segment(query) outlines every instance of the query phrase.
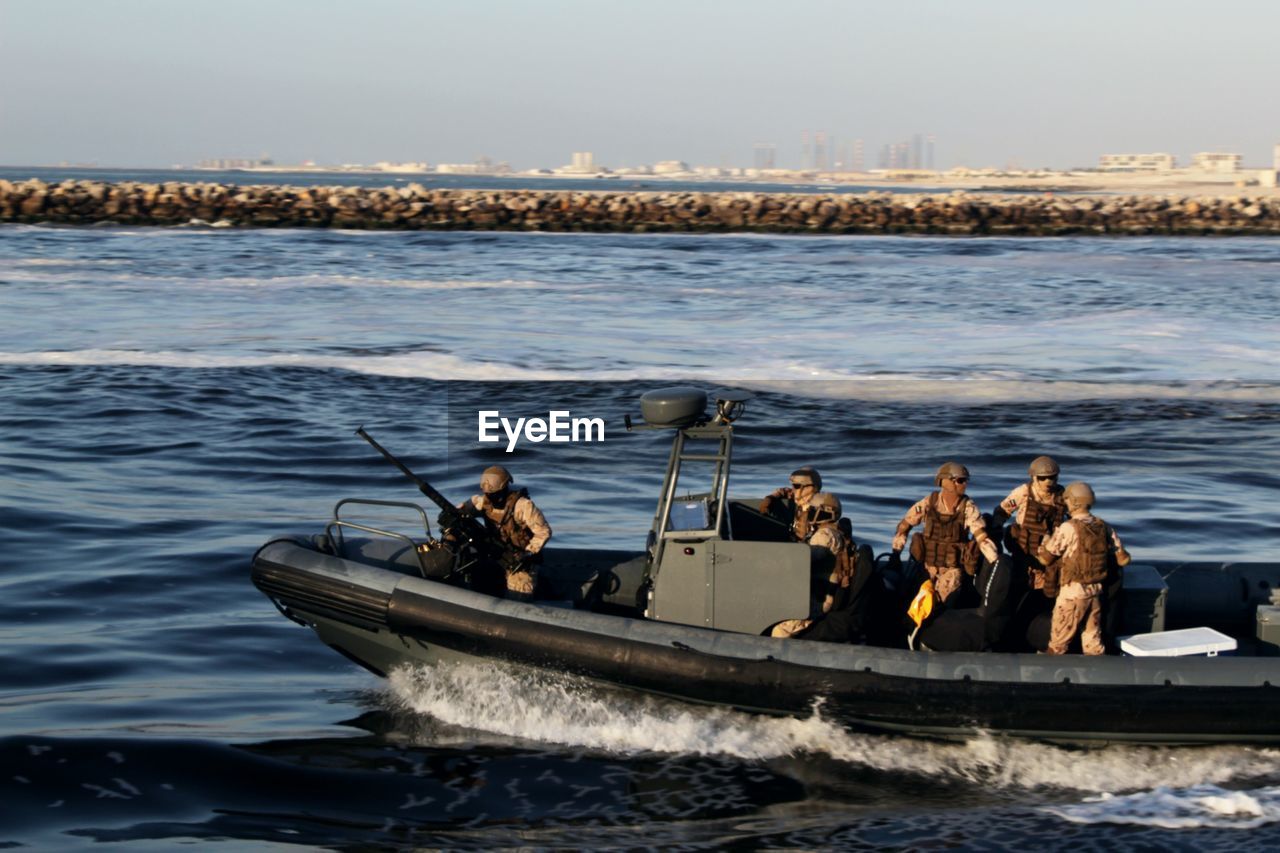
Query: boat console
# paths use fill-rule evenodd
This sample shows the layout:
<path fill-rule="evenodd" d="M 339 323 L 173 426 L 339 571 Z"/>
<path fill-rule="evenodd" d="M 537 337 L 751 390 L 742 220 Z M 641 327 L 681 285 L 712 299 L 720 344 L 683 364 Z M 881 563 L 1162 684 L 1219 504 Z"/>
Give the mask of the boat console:
<path fill-rule="evenodd" d="M 808 614 L 810 604 L 811 549 L 807 544 L 791 542 L 777 523 L 764 517 L 748 505 L 728 498 L 735 420 L 742 415 L 749 396 L 735 391 L 716 395 L 714 415 L 707 416 L 708 395 L 699 389 L 679 387 L 649 391 L 641 397 L 641 415 L 647 428 L 673 430 L 672 446 L 648 541 L 648 556 L 639 603 L 648 619 L 759 635 L 778 621 Z M 735 536 L 735 522 L 748 529 Z"/>

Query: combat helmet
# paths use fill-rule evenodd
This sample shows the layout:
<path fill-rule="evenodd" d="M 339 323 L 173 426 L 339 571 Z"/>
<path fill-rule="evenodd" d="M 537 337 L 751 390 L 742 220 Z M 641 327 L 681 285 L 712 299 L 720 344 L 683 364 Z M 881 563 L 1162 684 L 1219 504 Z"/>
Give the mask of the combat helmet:
<path fill-rule="evenodd" d="M 1094 491 L 1085 481 L 1075 481 L 1066 486 L 1063 493 L 1063 499 L 1069 505 L 1083 505 L 1086 509 L 1092 507 L 1096 500 Z"/>
<path fill-rule="evenodd" d="M 495 465 L 485 469 L 480 479 L 480 490 L 487 495 L 499 493 L 509 486 L 512 480 L 510 472 L 504 467 Z"/>
<path fill-rule="evenodd" d="M 840 499 L 834 493 L 824 492 L 819 492 L 808 502 L 811 510 L 813 523 L 818 524 L 838 521 L 842 515 L 842 505 Z"/>
<path fill-rule="evenodd" d="M 935 475 L 935 485 L 940 486 L 945 478 L 962 477 L 968 478 L 970 475 L 966 466 L 952 461 L 948 461 L 939 467 Z"/>
<path fill-rule="evenodd" d="M 1054 459 L 1048 456 L 1039 456 L 1032 461 L 1029 466 L 1028 471 L 1029 476 L 1033 477 L 1054 477 L 1060 475 L 1060 468 Z"/>

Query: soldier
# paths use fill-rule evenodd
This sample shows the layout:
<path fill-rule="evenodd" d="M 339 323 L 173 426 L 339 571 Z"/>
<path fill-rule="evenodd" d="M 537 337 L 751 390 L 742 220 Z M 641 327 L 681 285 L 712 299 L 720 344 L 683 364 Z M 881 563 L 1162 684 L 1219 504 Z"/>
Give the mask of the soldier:
<path fill-rule="evenodd" d="M 808 512 L 810 503 L 820 491 L 823 482 L 819 473 L 813 466 L 804 466 L 791 473 L 789 487 L 780 487 L 762 500 L 759 509 L 762 514 L 768 515 L 789 524 L 793 541 L 807 542 L 812 531 Z"/>
<path fill-rule="evenodd" d="M 935 484 L 941 487 L 941 491 L 934 491 L 911 507 L 898 525 L 892 545 L 893 551 L 898 552 L 906 545 L 908 532 L 923 521 L 923 533 L 912 536 L 910 556 L 923 566 L 934 584 L 939 600 L 946 604 L 960 588 L 963 578 L 962 571 L 974 574 L 978 567 L 977 555 L 973 552 L 974 542 L 983 557 L 992 562 L 998 559 L 998 549 L 988 534 L 977 506 L 965 493 L 969 479 L 968 468 L 955 462 L 947 462 L 940 467 L 935 476 Z"/>
<path fill-rule="evenodd" d="M 481 493 L 460 505 L 461 509 L 483 516 L 485 527 L 513 559 L 505 567 L 507 597 L 517 600 L 527 601 L 532 599 L 537 577 L 537 566 L 541 561 L 541 552 L 553 533 L 543 514 L 528 496 L 525 488 L 512 489 L 512 476 L 503 466 L 491 466 L 484 471 L 480 480 Z"/>
<path fill-rule="evenodd" d="M 1043 541 L 1050 536 L 1067 517 L 1066 505 L 1062 497 L 1063 488 L 1058 484 L 1060 469 L 1055 460 L 1047 456 L 1040 456 L 1032 461 L 1028 469 L 1029 481 L 1016 487 L 992 512 L 993 526 L 998 530 L 1011 517 L 1015 518 L 1005 534 L 1005 545 L 1020 568 L 1027 570 L 1029 586 L 1039 591 L 1044 585 L 1043 565 L 1036 556 Z"/>
<path fill-rule="evenodd" d="M 1063 495 L 1070 517 L 1042 544 L 1038 554 L 1040 561 L 1058 574 L 1059 589 L 1054 607 L 1048 654 L 1064 655 L 1071 641 L 1079 632 L 1084 654 L 1099 655 L 1105 652 L 1102 624 L 1102 590 L 1113 563 L 1119 567 L 1128 565 L 1131 558 L 1112 527 L 1091 514 L 1096 495 L 1086 482 L 1073 482 L 1065 488 Z"/>
<path fill-rule="evenodd" d="M 809 639 L 843 642 L 862 640 L 865 607 L 862 592 L 873 571 L 873 559 L 869 548 L 861 548 L 842 530 L 842 505 L 838 497 L 832 493 L 818 492 L 809 501 L 811 533 L 809 543 L 812 548 L 826 549 L 834 558 L 833 568 L 821 592 L 820 603 L 815 596 L 812 618 L 784 620 L 772 629 L 771 637 L 804 637 Z"/>

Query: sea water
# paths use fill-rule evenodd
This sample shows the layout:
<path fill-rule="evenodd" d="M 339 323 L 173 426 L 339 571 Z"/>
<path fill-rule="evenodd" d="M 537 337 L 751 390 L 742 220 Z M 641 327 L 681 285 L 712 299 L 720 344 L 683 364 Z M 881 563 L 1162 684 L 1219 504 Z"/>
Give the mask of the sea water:
<path fill-rule="evenodd" d="M 471 493 L 483 466 L 506 463 L 547 513 L 559 545 L 641 549 L 656 501 L 669 438 L 622 428 L 644 390 L 678 383 L 752 392 L 738 431 L 731 493 L 763 496 L 802 463 L 818 466 L 863 540 L 883 551 L 903 510 L 930 490 L 936 465 L 953 458 L 971 468 L 970 494 L 987 510 L 1024 478 L 1029 459 L 1046 452 L 1098 491 L 1098 509 L 1138 558 L 1269 562 L 1280 537 L 1280 310 L 1280 243 L 1258 239 L 1049 239 L 377 233 L 331 231 L 0 226 L 0 554 L 0 842 L 71 848 L 101 842 L 163 850 L 189 838 L 229 846 L 931 846 L 1120 845 L 1231 850 L 1280 842 L 1280 750 L 1249 747 L 1064 749 L 985 736 L 954 744 L 850 733 L 824 718 L 820 704 L 802 719 L 770 719 L 606 689 L 566 676 L 489 665 L 402 669 L 384 681 L 362 671 L 280 616 L 247 579 L 252 551 L 275 532 L 318 531 L 343 496 L 422 501 L 416 490 L 351 433 L 360 424 L 456 501 Z M 513 453 L 474 441 L 479 409 L 526 417 L 560 409 L 606 420 L 603 443 L 521 443 Z"/>

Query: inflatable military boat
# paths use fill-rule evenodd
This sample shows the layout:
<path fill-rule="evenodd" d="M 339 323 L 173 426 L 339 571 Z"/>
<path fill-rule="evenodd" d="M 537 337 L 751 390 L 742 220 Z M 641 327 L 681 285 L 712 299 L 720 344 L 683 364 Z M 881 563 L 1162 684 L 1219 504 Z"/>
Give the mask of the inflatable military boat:
<path fill-rule="evenodd" d="M 439 514 L 449 534 L 434 538 L 427 513 L 414 503 L 346 499 L 338 503 L 323 532 L 271 539 L 252 560 L 252 580 L 286 617 L 313 629 L 323 642 L 381 677 L 402 664 L 498 661 L 577 674 L 611 685 L 766 714 L 805 715 L 814 712 L 861 730 L 957 738 L 984 732 L 1059 742 L 1280 742 L 1280 672 L 1271 589 L 1280 584 L 1280 564 L 1155 564 L 1127 566 L 1117 603 L 1117 633 L 1134 634 L 1133 655 L 1083 656 L 990 651 L 937 651 L 948 637 L 907 648 L 904 630 L 882 646 L 767 637 L 773 624 L 809 611 L 811 583 L 826 571 L 806 544 L 787 541 L 786 525 L 727 495 L 734 426 L 745 399 L 731 394 L 717 399 L 712 416 L 704 392 L 680 388 L 650 392 L 641 398 L 642 429 L 670 429 L 674 438 L 661 496 L 644 551 L 547 548 L 534 601 L 512 601 L 479 591 L 470 571 L 476 559 L 451 512 Z M 421 529 L 406 533 L 351 520 L 370 507 L 410 512 Z M 971 609 L 940 614 L 937 624 L 989 623 L 988 601 L 980 598 Z M 890 611 L 880 624 L 898 625 L 902 598 L 885 594 L 872 605 Z M 881 561 L 875 586 L 890 592 L 902 577 Z M 1009 560 L 985 566 L 976 586 L 989 589 Z M 694 489 L 688 483 L 699 471 L 710 476 Z"/>

